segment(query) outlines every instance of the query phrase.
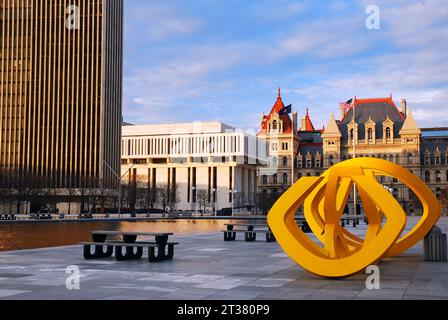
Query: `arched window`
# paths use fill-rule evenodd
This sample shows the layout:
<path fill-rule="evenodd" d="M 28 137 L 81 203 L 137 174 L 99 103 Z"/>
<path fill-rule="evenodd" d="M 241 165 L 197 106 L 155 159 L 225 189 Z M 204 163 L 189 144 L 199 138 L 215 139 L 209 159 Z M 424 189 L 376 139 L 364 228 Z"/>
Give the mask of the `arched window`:
<path fill-rule="evenodd" d="M 440 183 L 441 181 L 441 173 L 438 169 L 435 174 L 435 178 L 437 183 Z"/>
<path fill-rule="evenodd" d="M 283 157 L 283 166 L 288 166 L 288 157 Z"/>
<path fill-rule="evenodd" d="M 284 173 L 283 176 L 283 182 L 285 185 L 289 184 L 288 174 L 286 173 Z"/>
<path fill-rule="evenodd" d="M 436 196 L 437 200 L 441 200 L 441 188 L 437 188 L 436 191 Z"/>
<path fill-rule="evenodd" d="M 425 174 L 425 181 L 426 183 L 430 183 L 431 181 L 431 173 L 428 171 L 426 171 Z"/>
<path fill-rule="evenodd" d="M 315 159 L 315 163 L 316 167 L 320 168 L 321 166 L 321 156 L 318 154 Z"/>
<path fill-rule="evenodd" d="M 368 130 L 368 138 L 369 140 L 373 140 L 374 139 L 373 134 L 373 130 L 374 129 L 370 128 Z"/>
<path fill-rule="evenodd" d="M 441 157 L 440 152 L 436 152 L 435 155 L 435 165 L 441 165 Z"/>
<path fill-rule="evenodd" d="M 311 168 L 312 166 L 312 159 L 311 157 L 307 157 L 306 164 L 307 168 Z"/>
<path fill-rule="evenodd" d="M 273 184 L 277 184 L 278 182 L 278 176 L 279 175 L 275 174 L 273 176 Z"/>
<path fill-rule="evenodd" d="M 353 127 L 350 131 L 350 141 L 352 142 L 354 139 L 354 131 Z"/>
<path fill-rule="evenodd" d="M 277 130 L 278 128 L 278 124 L 277 120 L 274 120 L 273 123 L 273 130 Z"/>
<path fill-rule="evenodd" d="M 425 165 L 431 165 L 431 156 L 430 152 L 427 151 L 425 154 Z"/>
<path fill-rule="evenodd" d="M 391 139 L 392 135 L 391 134 L 391 128 L 387 127 L 389 128 L 386 128 L 386 139 Z"/>
<path fill-rule="evenodd" d="M 262 178 L 262 184 L 266 185 L 268 182 L 268 177 L 265 175 L 263 175 Z"/>
<path fill-rule="evenodd" d="M 334 164 L 334 157 L 332 156 L 329 157 L 329 162 L 330 166 L 333 166 Z"/>
<path fill-rule="evenodd" d="M 413 158 L 412 154 L 408 154 L 408 164 L 412 164 L 413 162 Z"/>

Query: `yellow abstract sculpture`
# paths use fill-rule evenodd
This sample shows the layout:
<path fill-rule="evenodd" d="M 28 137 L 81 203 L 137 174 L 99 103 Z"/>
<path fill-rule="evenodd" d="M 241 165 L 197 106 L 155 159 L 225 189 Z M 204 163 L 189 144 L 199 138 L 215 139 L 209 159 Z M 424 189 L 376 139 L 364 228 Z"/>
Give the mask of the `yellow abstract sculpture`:
<path fill-rule="evenodd" d="M 268 223 L 278 242 L 289 256 L 306 270 L 320 276 L 332 278 L 346 277 L 359 273 L 370 265 L 375 264 L 386 257 L 399 255 L 415 245 L 427 235 L 440 217 L 441 207 L 431 190 L 418 178 L 405 168 L 384 160 L 369 158 L 360 158 L 346 161 L 333 166 L 320 177 L 304 177 L 291 187 L 273 206 L 268 216 Z M 380 176 L 389 176 L 399 180 L 410 188 L 422 203 L 423 214 L 418 224 L 403 237 L 402 234 L 406 226 L 407 217 L 403 209 L 391 194 L 376 179 Z M 353 188 L 355 183 L 362 201 L 364 210 L 369 222 L 368 228 L 364 239 L 354 235 L 340 225 L 340 220 Z M 295 215 L 302 204 L 304 207 L 305 219 L 321 244 L 316 243 L 301 230 L 295 220 Z"/>

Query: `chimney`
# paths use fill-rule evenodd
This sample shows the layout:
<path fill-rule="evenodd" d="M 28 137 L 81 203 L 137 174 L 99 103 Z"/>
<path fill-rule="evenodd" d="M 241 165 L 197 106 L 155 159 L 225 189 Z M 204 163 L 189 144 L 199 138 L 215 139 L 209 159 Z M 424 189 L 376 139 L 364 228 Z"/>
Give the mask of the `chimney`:
<path fill-rule="evenodd" d="M 402 99 L 401 104 L 403 116 L 404 114 L 406 117 L 407 113 L 407 103 L 406 99 Z"/>
<path fill-rule="evenodd" d="M 306 118 L 302 118 L 301 120 L 301 124 L 300 131 L 305 131 L 306 129 Z"/>
<path fill-rule="evenodd" d="M 340 106 L 340 119 L 343 119 L 345 117 L 347 110 L 347 105 L 345 103 L 341 103 Z"/>
<path fill-rule="evenodd" d="M 298 112 L 293 112 L 293 129 L 294 133 L 297 133 L 298 129 L 297 127 L 298 125 Z"/>

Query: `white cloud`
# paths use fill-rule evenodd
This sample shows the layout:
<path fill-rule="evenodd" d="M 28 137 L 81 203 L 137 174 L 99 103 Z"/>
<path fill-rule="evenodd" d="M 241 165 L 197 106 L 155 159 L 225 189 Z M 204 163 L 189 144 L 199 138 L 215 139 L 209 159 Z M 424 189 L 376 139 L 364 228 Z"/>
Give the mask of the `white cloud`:
<path fill-rule="evenodd" d="M 199 31 L 202 25 L 200 19 L 188 16 L 181 12 L 173 6 L 161 3 L 154 3 L 150 5 L 141 5 L 135 4 L 134 7 L 131 3 L 126 16 L 133 20 L 133 24 L 126 24 L 130 28 L 128 34 L 130 36 L 137 36 L 143 39 L 154 40 L 159 40 L 167 38 L 171 36 L 180 35 L 190 35 Z"/>
<path fill-rule="evenodd" d="M 259 0 L 254 6 L 252 13 L 255 17 L 264 21 L 271 22 L 275 22 L 286 21 L 286 19 L 296 17 L 302 14 L 306 13 L 309 8 L 309 4 L 304 1 L 299 2 L 295 1 L 292 2 L 288 1 L 273 0 L 261 1 Z"/>

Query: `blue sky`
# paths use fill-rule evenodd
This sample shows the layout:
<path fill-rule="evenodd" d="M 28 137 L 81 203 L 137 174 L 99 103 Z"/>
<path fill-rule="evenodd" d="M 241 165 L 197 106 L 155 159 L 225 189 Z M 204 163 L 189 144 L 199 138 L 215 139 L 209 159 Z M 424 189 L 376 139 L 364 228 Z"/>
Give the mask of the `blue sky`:
<path fill-rule="evenodd" d="M 281 86 L 283 100 L 302 116 L 308 106 L 316 128 L 327 124 L 331 112 L 339 114 L 338 103 L 349 99 L 354 95 L 361 98 L 393 96 L 398 105 L 405 96 L 420 126 L 448 126 L 448 7 L 445 0 L 412 1 L 408 0 L 330 1 L 244 0 L 125 0 L 125 75 L 124 120 L 137 124 L 145 124 L 219 120 L 239 128 L 258 130 L 262 112 L 268 113 L 276 99 L 277 87 Z M 365 25 L 367 5 L 376 4 L 381 12 L 381 30 L 368 30 Z"/>

